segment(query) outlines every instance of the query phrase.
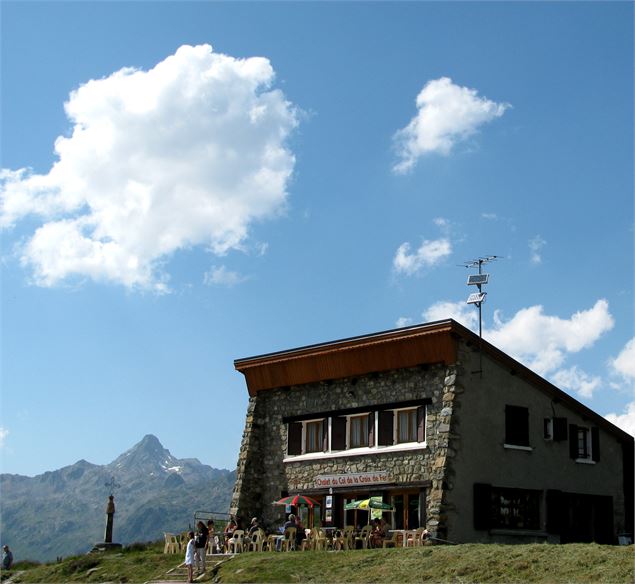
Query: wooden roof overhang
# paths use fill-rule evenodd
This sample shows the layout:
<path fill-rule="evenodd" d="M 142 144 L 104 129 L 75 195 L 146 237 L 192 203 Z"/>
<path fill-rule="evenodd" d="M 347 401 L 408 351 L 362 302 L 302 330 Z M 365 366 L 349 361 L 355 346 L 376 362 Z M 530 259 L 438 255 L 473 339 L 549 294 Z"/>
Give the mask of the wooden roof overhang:
<path fill-rule="evenodd" d="M 358 376 L 370 373 L 437 363 L 450 364 L 457 360 L 457 339 L 452 333 L 453 321 L 437 322 L 320 344 L 243 359 L 234 361 L 235 368 L 245 376 L 249 393 L 252 397 L 262 390 Z"/>

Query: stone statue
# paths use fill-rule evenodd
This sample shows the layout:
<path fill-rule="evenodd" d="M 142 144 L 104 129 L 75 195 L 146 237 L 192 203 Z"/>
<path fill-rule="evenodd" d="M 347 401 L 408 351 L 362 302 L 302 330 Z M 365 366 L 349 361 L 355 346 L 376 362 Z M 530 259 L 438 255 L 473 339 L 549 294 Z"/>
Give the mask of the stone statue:
<path fill-rule="evenodd" d="M 107 520 L 104 539 L 104 543 L 112 543 L 113 529 L 115 509 L 114 497 L 111 493 L 109 499 L 106 510 L 107 516 Z"/>

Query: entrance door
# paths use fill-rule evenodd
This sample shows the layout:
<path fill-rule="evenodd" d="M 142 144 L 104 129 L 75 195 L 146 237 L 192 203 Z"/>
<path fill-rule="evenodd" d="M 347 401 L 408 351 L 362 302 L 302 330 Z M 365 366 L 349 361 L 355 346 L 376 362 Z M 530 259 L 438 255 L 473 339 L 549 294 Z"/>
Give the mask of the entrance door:
<path fill-rule="evenodd" d="M 394 517 L 394 525 L 395 529 L 415 529 L 419 527 L 421 523 L 420 494 L 419 490 L 406 491 L 396 492 L 391 495 L 392 503 L 395 508 Z"/>

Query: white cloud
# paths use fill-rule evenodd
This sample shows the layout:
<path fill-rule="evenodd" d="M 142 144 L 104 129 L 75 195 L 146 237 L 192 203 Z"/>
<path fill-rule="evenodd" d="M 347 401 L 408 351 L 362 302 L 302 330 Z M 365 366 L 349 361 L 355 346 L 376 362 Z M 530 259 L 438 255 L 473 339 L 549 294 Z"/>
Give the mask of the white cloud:
<path fill-rule="evenodd" d="M 625 413 L 623 414 L 610 413 L 605 416 L 606 419 L 631 435 L 635 436 L 635 401 L 628 403 L 625 409 Z"/>
<path fill-rule="evenodd" d="M 411 325 L 413 321 L 412 318 L 408 317 L 399 317 L 397 321 L 396 322 L 396 327 L 399 328 L 405 327 Z"/>
<path fill-rule="evenodd" d="M 450 241 L 446 238 L 430 241 L 424 241 L 420 247 L 413 253 L 410 253 L 410 244 L 406 242 L 400 245 L 393 260 L 393 267 L 396 272 L 402 274 L 411 275 L 415 274 L 425 267 L 430 267 L 435 265 L 451 254 L 452 248 Z"/>
<path fill-rule="evenodd" d="M 538 305 L 520 310 L 509 320 L 504 323 L 497 311 L 494 316 L 494 328 L 484 333 L 488 340 L 543 376 L 560 368 L 564 362 L 566 354 L 576 353 L 583 349 L 591 347 L 604 333 L 613 328 L 614 321 L 608 309 L 608 302 L 601 298 L 590 310 L 576 312 L 568 319 L 543 314 L 543 307 Z"/>
<path fill-rule="evenodd" d="M 6 439 L 9 434 L 9 430 L 3 427 L 0 427 L 0 448 L 4 448 Z"/>
<path fill-rule="evenodd" d="M 536 265 L 542 263 L 542 250 L 547 242 L 539 235 L 537 235 L 529 241 L 529 246 L 531 254 L 530 259 L 531 263 Z"/>
<path fill-rule="evenodd" d="M 502 116 L 510 104 L 494 102 L 479 96 L 477 90 L 459 86 L 446 77 L 428 81 L 416 98 L 417 114 L 406 127 L 396 132 L 394 139 L 399 159 L 398 163 L 393 166 L 393 170 L 398 173 L 410 172 L 420 157 L 430 153 L 449 154 L 456 143 L 464 140 L 474 134 L 480 126 Z"/>
<path fill-rule="evenodd" d="M 549 375 L 555 383 L 576 392 L 585 397 L 591 397 L 593 393 L 602 383 L 599 377 L 591 376 L 574 366 L 567 369 L 561 369 L 568 355 L 590 348 L 604 333 L 612 329 L 614 322 L 609 310 L 607 300 L 601 299 L 590 309 L 573 314 L 568 320 L 544 314 L 542 306 L 533 306 L 519 310 L 511 319 L 503 322 L 499 313 L 495 311 L 493 327 L 483 323 L 483 337 L 496 346 L 541 375 Z M 477 333 L 478 329 L 478 312 L 463 301 L 458 302 L 442 301 L 430 306 L 422 315 L 424 322 L 436 321 L 451 318 Z"/>
<path fill-rule="evenodd" d="M 610 362 L 612 368 L 617 373 L 626 379 L 630 378 L 631 380 L 635 380 L 635 338 L 631 338 L 627 343 L 618 356 Z"/>
<path fill-rule="evenodd" d="M 464 302 L 460 302 L 440 301 L 430 306 L 422 315 L 424 322 L 429 322 L 443 320 L 451 318 L 470 329 L 478 331 L 478 314 L 474 307 L 468 305 Z"/>
<path fill-rule="evenodd" d="M 105 78 L 89 81 L 71 93 L 65 107 L 73 132 L 56 140 L 55 149 L 58 159 L 47 174 L 36 174 L 26 169 L 4 170 L 0 176 L 0 226 L 7 228 L 29 215 L 41 216 L 42 223 L 22 249 L 22 263 L 33 269 L 35 282 L 48 287 L 75 276 L 164 291 L 166 278 L 160 267 L 175 251 L 203 245 L 218 256 L 242 246 L 254 221 L 270 218 L 283 211 L 296 158 L 284 143 L 297 124 L 298 112 L 279 90 L 271 89 L 275 74 L 268 59 L 259 57 L 240 59 L 214 52 L 209 45 L 184 46 L 148 71 L 125 68 Z"/>
<path fill-rule="evenodd" d="M 208 285 L 218 285 L 231 287 L 247 280 L 248 278 L 242 275 L 237 272 L 228 270 L 224 265 L 219 267 L 213 266 L 209 271 L 204 274 L 204 283 Z"/>
<path fill-rule="evenodd" d="M 564 369 L 557 371 L 552 375 L 552 379 L 555 384 L 564 389 L 570 391 L 574 391 L 583 397 L 590 398 L 593 396 L 593 392 L 600 386 L 602 382 L 600 377 L 592 376 L 581 370 L 576 365 L 568 369 Z"/>

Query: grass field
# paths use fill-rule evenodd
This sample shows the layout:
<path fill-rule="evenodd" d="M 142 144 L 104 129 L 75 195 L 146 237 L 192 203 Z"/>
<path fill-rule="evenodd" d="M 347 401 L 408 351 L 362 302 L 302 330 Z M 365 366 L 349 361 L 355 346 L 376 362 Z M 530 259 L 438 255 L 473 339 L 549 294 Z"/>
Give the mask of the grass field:
<path fill-rule="evenodd" d="M 467 544 L 458 546 L 432 546 L 412 549 L 363 550 L 343 552 L 244 553 L 222 564 L 214 574 L 210 573 L 204 581 L 231 582 L 289 582 L 342 583 L 389 582 L 474 583 L 582 583 L 631 584 L 635 581 L 634 546 L 603 546 L 592 544 L 549 545 L 544 544 L 522 545 Z M 159 544 L 119 554 L 92 555 L 66 559 L 62 563 L 29 567 L 13 582 L 32 583 L 87 582 L 144 582 L 165 577 L 167 571 L 182 562 L 180 555 L 163 555 Z"/>

